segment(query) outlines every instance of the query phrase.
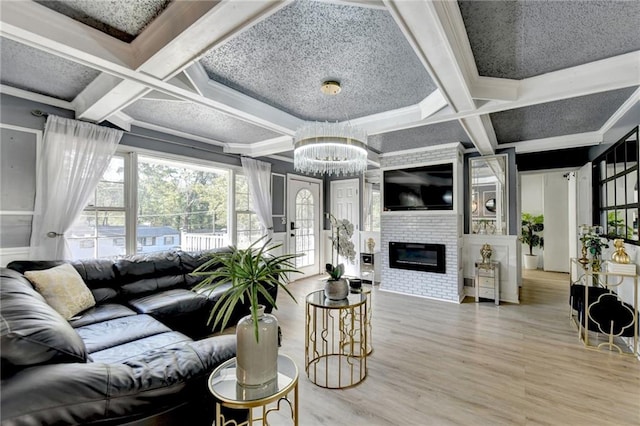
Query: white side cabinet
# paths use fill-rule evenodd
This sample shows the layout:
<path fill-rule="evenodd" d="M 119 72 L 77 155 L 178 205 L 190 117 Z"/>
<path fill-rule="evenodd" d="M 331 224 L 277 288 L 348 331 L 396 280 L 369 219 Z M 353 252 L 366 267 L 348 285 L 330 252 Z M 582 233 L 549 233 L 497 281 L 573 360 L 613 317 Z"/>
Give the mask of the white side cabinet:
<path fill-rule="evenodd" d="M 486 263 L 475 263 L 475 299 L 477 303 L 480 298 L 494 299 L 496 305 L 499 305 L 500 297 L 500 262 L 493 261 Z"/>

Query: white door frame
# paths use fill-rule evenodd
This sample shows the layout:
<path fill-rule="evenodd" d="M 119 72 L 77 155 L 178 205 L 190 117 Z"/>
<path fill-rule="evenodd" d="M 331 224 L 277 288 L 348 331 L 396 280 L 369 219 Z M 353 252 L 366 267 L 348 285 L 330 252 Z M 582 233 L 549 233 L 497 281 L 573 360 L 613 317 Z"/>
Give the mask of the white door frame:
<path fill-rule="evenodd" d="M 293 180 L 304 181 L 318 184 L 320 193 L 319 206 L 320 215 L 318 219 L 319 221 L 319 257 L 320 273 L 322 273 L 323 266 L 325 263 L 324 249 L 326 243 L 323 238 L 324 226 L 324 183 L 322 179 L 315 178 L 297 174 L 287 173 L 286 200 L 287 209 L 286 210 L 286 243 L 287 253 L 292 253 L 293 247 L 290 247 L 291 222 L 295 216 L 295 212 L 289 211 L 291 193 L 290 190 L 290 181 Z M 293 279 L 300 278 L 294 276 Z"/>
<path fill-rule="evenodd" d="M 335 185 L 340 184 L 350 184 L 355 185 L 356 189 L 358 208 L 356 214 L 358 221 L 354 230 L 353 241 L 355 247 L 356 255 L 354 266 L 356 271 L 355 275 L 359 277 L 360 263 L 360 255 L 361 251 L 360 246 L 362 224 L 363 220 L 362 215 L 361 197 L 362 197 L 361 191 L 362 189 L 360 185 L 362 181 L 358 178 L 351 178 L 347 179 L 332 180 L 330 183 L 331 195 L 331 200 L 328 201 L 331 203 L 330 213 L 334 215 L 334 206 L 332 202 L 335 194 Z"/>

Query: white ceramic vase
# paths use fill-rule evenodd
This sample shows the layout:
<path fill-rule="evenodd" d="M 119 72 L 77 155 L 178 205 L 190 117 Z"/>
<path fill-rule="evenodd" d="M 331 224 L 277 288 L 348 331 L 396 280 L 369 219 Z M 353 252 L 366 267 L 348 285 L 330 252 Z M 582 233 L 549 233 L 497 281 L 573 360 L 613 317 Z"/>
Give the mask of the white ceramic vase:
<path fill-rule="evenodd" d="M 343 279 L 336 280 L 327 280 L 324 287 L 324 293 L 326 298 L 330 300 L 343 300 L 348 296 L 349 292 L 349 286 L 347 280 Z"/>
<path fill-rule="evenodd" d="M 261 386 L 277 378 L 278 336 L 278 322 L 275 316 L 264 313 L 264 306 L 260 305 L 258 311 L 258 342 L 256 340 L 253 320 L 251 314 L 244 317 L 237 323 L 236 332 L 237 346 L 236 350 L 237 362 L 236 373 L 238 383 L 243 386 Z"/>

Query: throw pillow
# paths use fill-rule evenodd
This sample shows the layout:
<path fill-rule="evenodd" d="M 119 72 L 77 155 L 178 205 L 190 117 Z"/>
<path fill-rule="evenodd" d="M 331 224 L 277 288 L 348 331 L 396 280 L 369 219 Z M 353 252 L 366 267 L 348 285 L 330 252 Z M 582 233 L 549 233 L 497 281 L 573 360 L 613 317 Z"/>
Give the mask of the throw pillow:
<path fill-rule="evenodd" d="M 32 282 L 36 290 L 44 297 L 48 304 L 63 316 L 67 321 L 78 313 L 95 306 L 95 300 L 90 290 L 86 285 L 79 274 L 73 266 L 69 264 L 64 264 L 50 269 L 37 271 L 25 271 L 24 276 Z"/>

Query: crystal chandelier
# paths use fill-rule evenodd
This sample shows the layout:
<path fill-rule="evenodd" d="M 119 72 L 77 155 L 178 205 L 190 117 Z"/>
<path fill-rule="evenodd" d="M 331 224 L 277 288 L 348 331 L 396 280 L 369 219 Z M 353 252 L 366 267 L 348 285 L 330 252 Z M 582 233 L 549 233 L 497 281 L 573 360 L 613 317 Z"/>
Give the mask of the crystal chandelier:
<path fill-rule="evenodd" d="M 365 131 L 348 123 L 308 122 L 296 131 L 294 142 L 294 170 L 308 174 L 351 175 L 363 173 L 367 167 L 367 135 Z M 323 83 L 322 90 L 326 94 L 334 95 L 340 92 L 340 86 L 338 82 L 329 81 Z"/>

